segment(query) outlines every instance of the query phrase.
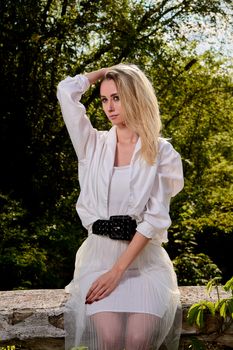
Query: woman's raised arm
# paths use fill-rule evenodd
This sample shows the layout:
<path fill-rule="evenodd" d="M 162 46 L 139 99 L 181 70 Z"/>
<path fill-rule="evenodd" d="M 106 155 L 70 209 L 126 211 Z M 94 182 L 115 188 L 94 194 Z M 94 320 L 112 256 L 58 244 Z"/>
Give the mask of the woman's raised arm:
<path fill-rule="evenodd" d="M 107 71 L 107 68 L 101 68 L 101 69 L 87 73 L 85 73 L 85 75 L 88 79 L 91 85 L 92 84 L 96 83 L 96 82 L 104 77 Z"/>

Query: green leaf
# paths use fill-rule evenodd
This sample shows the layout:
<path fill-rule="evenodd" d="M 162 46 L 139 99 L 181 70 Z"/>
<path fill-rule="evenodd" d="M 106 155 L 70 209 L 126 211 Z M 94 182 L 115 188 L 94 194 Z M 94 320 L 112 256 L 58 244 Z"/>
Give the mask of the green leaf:
<path fill-rule="evenodd" d="M 215 277 L 210 280 L 209 281 L 207 284 L 206 289 L 209 296 L 212 291 L 214 286 L 215 287 L 218 286 L 221 279 L 221 277 L 217 276 Z"/>
<path fill-rule="evenodd" d="M 203 307 L 199 309 L 197 316 L 196 323 L 199 328 L 203 328 L 204 324 L 204 309 Z"/>
<path fill-rule="evenodd" d="M 189 308 L 187 316 L 187 319 L 190 325 L 192 325 L 196 323 L 197 316 L 199 311 L 200 305 L 200 303 L 196 303 L 194 304 Z"/>
<path fill-rule="evenodd" d="M 208 309 L 212 316 L 216 315 L 215 314 L 215 303 L 214 303 L 210 301 L 206 301 L 206 305 Z"/>
<path fill-rule="evenodd" d="M 207 309 L 209 309 L 212 315 L 214 312 L 214 304 L 213 304 L 210 302 L 203 300 L 198 303 L 193 304 L 190 308 L 187 315 L 188 322 L 192 325 L 195 324 L 200 328 L 202 328 L 204 325 L 204 311 Z"/>
<path fill-rule="evenodd" d="M 220 316 L 222 316 L 225 320 L 227 313 L 227 303 L 225 302 L 223 302 L 220 308 L 219 313 L 220 311 Z"/>
<path fill-rule="evenodd" d="M 224 290 L 228 291 L 232 291 L 233 294 L 233 276 L 231 279 L 227 281 L 223 288 L 224 288 Z"/>

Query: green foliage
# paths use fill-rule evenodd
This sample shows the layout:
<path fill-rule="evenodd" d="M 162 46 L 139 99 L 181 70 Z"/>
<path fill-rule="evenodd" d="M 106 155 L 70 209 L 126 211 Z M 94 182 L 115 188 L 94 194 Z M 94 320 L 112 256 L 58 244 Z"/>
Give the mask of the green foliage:
<path fill-rule="evenodd" d="M 217 290 L 218 296 L 218 300 L 215 302 L 207 300 L 202 300 L 199 302 L 192 305 L 189 310 L 187 315 L 188 321 L 191 325 L 195 324 L 198 328 L 202 329 L 205 324 L 205 320 L 208 313 L 213 316 L 220 315 L 219 332 L 224 332 L 233 322 L 233 277 L 222 287 L 227 291 L 231 291 L 231 297 L 221 299 L 219 295 L 218 282 L 217 284 L 218 279 L 214 279 L 210 281 L 207 285 L 207 290 L 208 294 L 210 294 L 214 286 Z"/>
<path fill-rule="evenodd" d="M 231 291 L 233 297 L 233 277 L 225 283 L 224 288 L 226 291 Z"/>
<path fill-rule="evenodd" d="M 206 286 L 206 290 L 209 297 L 210 297 L 210 295 L 214 287 L 215 287 L 217 292 L 218 298 L 219 301 L 220 297 L 218 292 L 218 288 L 217 288 L 221 280 L 221 277 L 215 277 L 211 279 L 210 279 L 207 284 Z"/>
<path fill-rule="evenodd" d="M 217 20 L 223 24 L 232 21 L 229 9 L 231 5 L 228 0 L 201 1 L 143 1 L 129 0 L 73 1 L 59 0 L 22 1 L 2 0 L 0 6 L 1 21 L 0 26 L 0 85 L 2 101 L 1 106 L 2 117 L 0 122 L 1 130 L 0 147 L 3 151 L 1 159 L 1 200 L 0 273 L 9 277 L 1 281 L 3 288 L 63 287 L 72 276 L 75 253 L 86 234 L 82 228 L 74 207 L 79 191 L 77 176 L 77 160 L 62 119 L 56 96 L 56 85 L 65 76 L 123 62 L 132 62 L 139 65 L 152 80 L 159 101 L 163 124 L 163 136 L 172 138 L 172 143 L 182 156 L 185 176 L 185 190 L 172 202 L 171 211 L 173 224 L 170 230 L 170 241 L 167 248 L 174 261 L 180 284 L 202 284 L 211 277 L 219 276 L 219 267 L 225 279 L 229 277 L 231 264 L 230 258 L 233 238 L 231 205 L 233 196 L 232 181 L 232 149 L 233 143 L 232 92 L 233 88 L 229 73 L 232 67 L 228 59 L 213 51 L 198 55 L 196 49 L 197 43 L 186 36 L 194 20 L 197 27 L 202 25 L 203 17 L 213 29 Z M 82 98 L 94 126 L 101 129 L 110 127 L 101 110 L 98 95 L 98 88 L 93 88 Z"/>
<path fill-rule="evenodd" d="M 173 261 L 174 267 L 177 274 L 177 277 L 180 285 L 202 285 L 206 284 L 209 279 L 214 277 L 221 276 L 221 272 L 217 266 L 208 256 L 202 253 L 195 254 L 193 253 L 186 253 L 186 252 L 177 256 Z"/>
<path fill-rule="evenodd" d="M 193 304 L 189 310 L 188 317 L 188 319 L 191 325 L 195 323 L 199 328 L 203 328 L 204 324 L 204 312 L 209 311 L 212 316 L 216 315 L 215 314 L 215 308 L 213 303 L 209 301 L 203 300 L 198 303 Z"/>
<path fill-rule="evenodd" d="M 230 317 L 233 319 L 233 298 L 229 299 L 228 297 L 227 299 L 223 299 L 219 301 L 216 305 L 216 309 L 219 313 L 222 318 L 225 319 L 229 316 Z"/>
<path fill-rule="evenodd" d="M 63 198 L 56 204 L 57 210 L 56 215 L 47 214 L 33 222 L 30 222 L 30 217 L 26 210 L 22 209 L 20 203 L 5 196 L 0 196 L 1 201 L 0 226 L 0 259 L 1 289 L 24 288 L 51 288 L 52 285 L 57 288 L 62 288 L 72 277 L 72 273 L 76 250 L 81 243 L 86 233 L 82 229 L 74 208 L 72 216 L 70 213 L 72 206 L 77 194 L 75 190 L 69 198 Z M 27 221 L 31 223 L 24 228 Z"/>
<path fill-rule="evenodd" d="M 1 202 L 0 225 L 0 229 L 1 233 L 0 238 L 0 272 L 2 277 L 1 280 L 1 288 L 4 289 L 5 284 L 12 288 L 16 287 L 25 288 L 31 287 L 32 281 L 40 279 L 46 271 L 46 252 L 31 235 L 28 229 L 25 229 L 26 211 L 19 202 L 10 199 L 6 196 L 1 195 L 0 198 Z"/>

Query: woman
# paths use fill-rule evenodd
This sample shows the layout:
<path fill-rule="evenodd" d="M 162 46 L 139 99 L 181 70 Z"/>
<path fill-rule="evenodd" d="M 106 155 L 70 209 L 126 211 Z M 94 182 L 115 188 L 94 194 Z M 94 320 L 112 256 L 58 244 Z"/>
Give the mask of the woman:
<path fill-rule="evenodd" d="M 167 241 L 167 230 L 170 225 L 169 208 L 170 199 L 183 188 L 183 179 L 181 159 L 169 142 L 159 136 L 161 125 L 157 101 L 152 85 L 142 71 L 135 65 L 120 64 L 110 68 L 106 68 L 85 74 L 67 78 L 58 85 L 58 97 L 65 122 L 78 158 L 79 166 L 79 179 L 81 191 L 76 208 L 83 225 L 88 231 L 88 237 L 77 252 L 73 281 L 65 289 L 72 295 L 66 306 L 65 318 L 66 340 L 66 350 L 76 346 L 85 346 L 90 350 L 137 350 L 158 349 L 162 344 L 168 349 L 177 349 L 179 336 L 179 323 L 177 318 L 179 307 L 179 294 L 176 278 L 171 261 L 161 245 Z M 90 86 L 101 79 L 100 96 L 104 112 L 113 125 L 110 131 L 98 131 L 93 128 L 85 113 L 85 108 L 80 102 L 81 96 Z"/>

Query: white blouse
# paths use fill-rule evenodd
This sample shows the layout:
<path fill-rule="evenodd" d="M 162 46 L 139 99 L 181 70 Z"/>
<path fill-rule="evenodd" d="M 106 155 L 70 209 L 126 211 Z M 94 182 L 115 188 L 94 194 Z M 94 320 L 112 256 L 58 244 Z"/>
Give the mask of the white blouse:
<path fill-rule="evenodd" d="M 126 212 L 127 214 L 128 209 L 130 194 L 130 189 L 129 185 L 130 179 L 130 166 L 121 166 L 117 167 L 114 167 L 112 177 L 110 182 L 109 195 L 109 217 L 113 215 L 125 215 Z"/>
<path fill-rule="evenodd" d="M 86 115 L 85 107 L 80 102 L 82 94 L 89 88 L 90 84 L 87 78 L 83 75 L 78 75 L 74 77 L 68 77 L 59 83 L 57 95 L 61 106 L 62 114 L 75 150 L 78 157 L 79 167 L 79 180 L 81 191 L 76 206 L 77 211 L 84 227 L 91 231 L 91 226 L 97 219 L 109 219 L 109 188 L 114 166 L 116 144 L 117 140 L 116 135 L 116 127 L 114 126 L 108 131 L 99 131 L 94 129 L 89 119 Z M 141 142 L 139 137 L 131 160 L 129 178 L 129 203 L 127 211 L 124 215 L 129 215 L 137 220 L 137 231 L 149 238 L 156 244 L 160 244 L 167 241 L 167 230 L 171 223 L 169 212 L 169 206 L 171 197 L 176 195 L 183 187 L 183 175 L 181 159 L 179 154 L 177 153 L 169 142 L 162 138 L 159 139 L 159 152 L 155 165 L 149 165 L 143 160 L 140 157 Z"/>

